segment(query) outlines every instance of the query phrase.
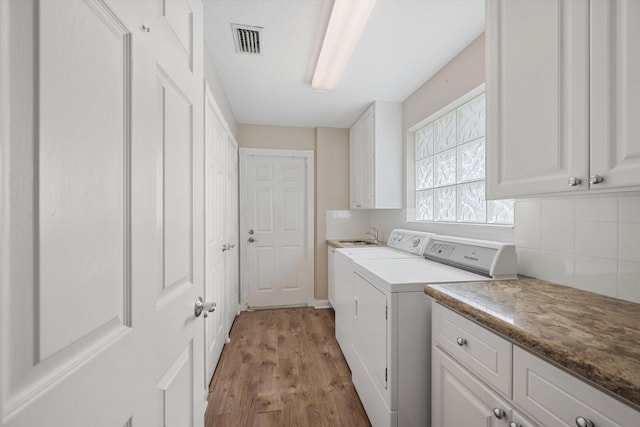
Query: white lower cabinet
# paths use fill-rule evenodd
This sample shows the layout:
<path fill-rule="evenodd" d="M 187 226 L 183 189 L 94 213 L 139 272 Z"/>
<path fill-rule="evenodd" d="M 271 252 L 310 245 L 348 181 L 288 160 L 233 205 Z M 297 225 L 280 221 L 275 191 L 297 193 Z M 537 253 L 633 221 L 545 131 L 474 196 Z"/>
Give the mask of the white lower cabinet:
<path fill-rule="evenodd" d="M 327 273 L 328 296 L 328 300 L 331 306 L 335 307 L 335 247 L 328 247 L 327 266 L 328 266 Z"/>
<path fill-rule="evenodd" d="M 514 347 L 514 401 L 543 425 L 550 427 L 554 426 L 605 427 L 636 426 L 640 425 L 640 413 L 612 397 L 545 361 L 518 347 Z"/>
<path fill-rule="evenodd" d="M 339 345 L 347 362 L 351 366 L 354 362 L 353 343 L 354 331 L 354 315 L 355 311 L 352 279 L 353 275 L 352 263 L 348 257 L 336 250 L 334 261 L 334 301 L 333 305 L 335 314 L 335 335 Z"/>
<path fill-rule="evenodd" d="M 509 427 L 511 422 L 517 422 L 513 417 L 513 410 L 509 402 L 500 396 L 485 385 L 473 374 L 458 363 L 438 347 L 434 347 L 432 356 L 433 368 L 432 396 L 433 426 L 498 427 L 499 426 Z M 528 427 L 533 425 L 526 423 L 521 416 L 518 423 L 523 427 Z"/>
<path fill-rule="evenodd" d="M 504 346 L 500 343 L 505 340 L 489 330 L 438 304 L 433 304 L 432 391 L 432 426 L 494 426 L 527 427 L 537 426 L 552 427 L 622 427 L 640 425 L 640 412 L 572 375 L 515 345 Z M 512 383 L 505 391 L 502 381 L 498 381 L 492 372 L 509 372 Z M 496 362 L 479 364 L 476 358 L 469 358 L 471 354 L 482 355 L 485 362 Z M 500 361 L 508 361 L 507 367 Z M 486 370 L 493 364 L 494 370 Z"/>

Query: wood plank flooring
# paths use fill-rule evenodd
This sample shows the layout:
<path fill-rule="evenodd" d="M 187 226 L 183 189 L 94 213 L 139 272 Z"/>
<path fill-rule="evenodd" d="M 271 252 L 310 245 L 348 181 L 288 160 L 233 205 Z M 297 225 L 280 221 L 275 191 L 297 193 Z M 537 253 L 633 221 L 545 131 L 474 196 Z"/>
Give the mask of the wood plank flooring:
<path fill-rule="evenodd" d="M 371 426 L 353 385 L 349 369 L 335 338 L 333 309 L 318 310 L 306 307 L 243 312 L 236 318 L 231 333 L 231 342 L 226 345 L 210 385 L 209 402 L 205 416 L 205 427 L 252 426 L 318 427 L 323 426 Z"/>

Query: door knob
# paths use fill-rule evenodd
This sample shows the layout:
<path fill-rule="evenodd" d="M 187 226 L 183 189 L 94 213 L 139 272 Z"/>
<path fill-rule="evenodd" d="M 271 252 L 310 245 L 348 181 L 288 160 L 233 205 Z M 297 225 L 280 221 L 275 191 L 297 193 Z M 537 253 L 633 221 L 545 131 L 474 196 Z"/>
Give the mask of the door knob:
<path fill-rule="evenodd" d="M 592 184 L 598 184 L 603 182 L 604 180 L 604 178 L 602 176 L 598 175 L 592 175 L 590 178 L 589 182 Z"/>
<path fill-rule="evenodd" d="M 216 303 L 214 302 L 205 303 L 201 297 L 197 297 L 194 303 L 194 314 L 196 318 L 200 316 L 204 311 L 204 318 L 208 317 L 209 313 L 215 311 L 216 307 Z"/>
<path fill-rule="evenodd" d="M 230 246 L 226 244 L 225 243 L 222 247 L 222 252 L 224 252 L 230 249 Z"/>
<path fill-rule="evenodd" d="M 249 239 L 248 237 L 248 242 L 253 243 L 257 241 L 255 238 L 251 237 Z"/>
<path fill-rule="evenodd" d="M 499 408 L 494 408 L 493 410 L 494 416 L 498 419 L 502 419 L 506 416 L 506 412 L 503 409 Z"/>

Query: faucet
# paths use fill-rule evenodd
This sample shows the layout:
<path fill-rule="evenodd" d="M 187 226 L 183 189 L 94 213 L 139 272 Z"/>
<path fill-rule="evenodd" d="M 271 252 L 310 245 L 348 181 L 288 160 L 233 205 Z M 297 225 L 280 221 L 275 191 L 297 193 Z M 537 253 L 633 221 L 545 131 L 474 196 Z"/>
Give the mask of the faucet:
<path fill-rule="evenodd" d="M 375 245 L 376 244 L 378 244 L 378 229 L 374 227 L 371 227 L 371 231 L 369 231 L 365 234 L 370 235 L 373 237 Z"/>

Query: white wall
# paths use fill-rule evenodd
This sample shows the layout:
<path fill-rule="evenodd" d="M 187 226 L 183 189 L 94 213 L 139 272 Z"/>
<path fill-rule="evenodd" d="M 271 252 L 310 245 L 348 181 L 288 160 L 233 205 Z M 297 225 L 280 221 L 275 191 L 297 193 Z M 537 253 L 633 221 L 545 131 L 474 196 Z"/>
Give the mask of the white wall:
<path fill-rule="evenodd" d="M 219 79 L 218 74 L 207 48 L 205 45 L 204 52 L 204 77 L 208 84 L 215 99 L 217 104 L 221 111 L 234 137 L 237 139 L 237 123 L 232 109 L 223 87 Z"/>

